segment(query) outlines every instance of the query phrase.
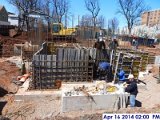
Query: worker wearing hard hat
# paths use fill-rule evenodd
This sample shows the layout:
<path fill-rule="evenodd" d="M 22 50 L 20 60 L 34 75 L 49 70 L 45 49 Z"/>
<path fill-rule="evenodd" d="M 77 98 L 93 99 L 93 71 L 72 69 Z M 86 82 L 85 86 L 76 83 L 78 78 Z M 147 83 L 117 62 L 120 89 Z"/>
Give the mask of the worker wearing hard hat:
<path fill-rule="evenodd" d="M 109 45 L 109 49 L 112 50 L 116 50 L 116 49 L 118 46 L 118 42 L 116 36 L 113 36 L 112 39 L 111 43 Z"/>
<path fill-rule="evenodd" d="M 103 42 L 103 38 L 99 37 L 95 43 L 94 46 L 94 48 L 97 48 L 99 50 L 106 49 L 106 46 L 104 40 Z"/>
<path fill-rule="evenodd" d="M 134 46 L 133 49 L 137 50 L 138 48 L 138 41 L 135 39 L 132 40 L 132 45 Z"/>
<path fill-rule="evenodd" d="M 94 48 L 97 48 L 99 50 L 106 49 L 106 47 L 103 37 L 103 33 L 101 29 L 100 31 L 96 33 L 96 36 L 97 40 L 94 45 Z"/>
<path fill-rule="evenodd" d="M 133 74 L 130 74 L 128 77 L 129 81 L 126 83 L 129 83 L 125 85 L 125 92 L 131 93 L 130 94 L 130 107 L 135 107 L 135 105 L 136 97 L 138 93 L 138 89 L 137 84 L 134 78 Z"/>

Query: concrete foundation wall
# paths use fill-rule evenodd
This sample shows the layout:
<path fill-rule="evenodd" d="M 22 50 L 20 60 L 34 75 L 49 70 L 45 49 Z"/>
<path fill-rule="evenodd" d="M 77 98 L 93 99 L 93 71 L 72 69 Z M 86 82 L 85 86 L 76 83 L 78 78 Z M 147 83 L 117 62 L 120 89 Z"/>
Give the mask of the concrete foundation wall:
<path fill-rule="evenodd" d="M 155 63 L 156 65 L 160 65 L 160 54 L 159 56 L 155 56 Z"/>
<path fill-rule="evenodd" d="M 128 101 L 128 98 L 129 94 L 108 94 L 104 95 L 92 95 L 93 99 L 93 100 L 86 96 L 63 96 L 62 99 L 62 107 L 61 111 L 64 112 L 74 111 L 89 110 L 107 110 L 111 111 L 118 110 L 120 108 L 125 108 Z"/>

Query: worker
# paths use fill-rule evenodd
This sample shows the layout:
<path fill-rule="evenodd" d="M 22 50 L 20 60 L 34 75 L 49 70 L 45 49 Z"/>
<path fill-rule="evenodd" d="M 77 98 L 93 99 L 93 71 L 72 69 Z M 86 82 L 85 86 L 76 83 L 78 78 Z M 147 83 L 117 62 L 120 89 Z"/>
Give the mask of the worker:
<path fill-rule="evenodd" d="M 138 48 L 138 41 L 135 39 L 132 40 L 133 49 L 137 50 Z"/>
<path fill-rule="evenodd" d="M 135 107 L 136 95 L 137 97 L 138 91 L 137 84 L 135 79 L 134 78 L 133 74 L 130 74 L 128 77 L 129 80 L 125 86 L 125 92 L 126 92 L 130 93 L 130 107 Z"/>
<path fill-rule="evenodd" d="M 110 64 L 108 62 L 104 61 L 103 62 L 99 62 L 98 68 L 97 72 L 98 70 L 99 79 L 101 79 L 103 78 L 101 77 L 105 77 L 102 79 L 104 79 L 106 79 L 104 78 L 108 76 L 107 75 L 110 71 Z"/>
<path fill-rule="evenodd" d="M 94 71 L 95 69 L 94 74 L 95 78 L 99 77 L 97 76 L 97 72 L 100 60 L 102 59 L 105 60 L 109 60 L 109 55 L 108 55 L 106 50 L 105 47 L 106 49 L 105 43 L 102 38 L 99 37 L 95 43 L 94 46 L 95 49 L 96 47 L 96 54 L 95 63 L 95 67 Z"/>
<path fill-rule="evenodd" d="M 109 49 L 112 50 L 116 50 L 118 46 L 118 43 L 115 35 L 112 39 L 112 40 L 109 45 Z"/>
<path fill-rule="evenodd" d="M 133 45 L 135 45 L 135 39 L 133 37 L 132 44 Z"/>
<path fill-rule="evenodd" d="M 138 40 L 136 40 L 135 44 L 135 48 L 137 51 L 138 47 Z"/>
<path fill-rule="evenodd" d="M 102 38 L 98 38 L 94 45 L 94 48 L 97 48 L 98 50 L 102 50 L 106 49 L 105 43 Z"/>
<path fill-rule="evenodd" d="M 119 80 L 119 82 L 120 84 L 125 82 L 126 78 L 125 80 L 125 73 L 123 69 L 121 68 L 120 68 L 118 73 L 117 73 Z"/>

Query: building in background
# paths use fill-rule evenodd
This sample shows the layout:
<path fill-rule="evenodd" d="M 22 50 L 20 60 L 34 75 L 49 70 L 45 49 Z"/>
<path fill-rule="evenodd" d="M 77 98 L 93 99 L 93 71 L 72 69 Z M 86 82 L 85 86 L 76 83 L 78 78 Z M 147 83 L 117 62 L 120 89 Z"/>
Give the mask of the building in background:
<path fill-rule="evenodd" d="M 150 27 L 154 26 L 158 24 L 160 24 L 160 10 L 155 10 L 151 11 L 147 11 L 143 13 L 141 17 L 142 21 L 142 25 L 145 25 Z"/>
<path fill-rule="evenodd" d="M 156 38 L 159 33 L 160 35 L 160 24 L 159 26 L 157 25 L 153 25 L 155 26 L 151 27 L 144 25 L 140 25 L 138 26 L 134 26 L 132 29 L 131 35 L 146 38 L 144 37 L 155 39 Z M 129 31 L 128 31 L 127 27 L 122 27 L 124 28 L 120 29 L 120 35 L 129 35 Z"/>
<path fill-rule="evenodd" d="M 8 21 L 8 13 L 4 6 L 1 6 L 0 4 L 0 25 L 10 25 L 10 23 Z"/>
<path fill-rule="evenodd" d="M 8 20 L 10 23 L 10 25 L 18 26 L 18 15 L 13 14 L 15 13 L 8 12 Z"/>

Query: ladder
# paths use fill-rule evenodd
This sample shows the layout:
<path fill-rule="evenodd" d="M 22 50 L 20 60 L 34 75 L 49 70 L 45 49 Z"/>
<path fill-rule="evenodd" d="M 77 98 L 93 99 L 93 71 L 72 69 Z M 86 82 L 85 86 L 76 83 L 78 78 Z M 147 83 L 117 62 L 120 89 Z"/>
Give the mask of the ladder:
<path fill-rule="evenodd" d="M 119 61 L 121 54 L 121 52 L 118 53 L 117 63 L 116 61 L 116 65 L 115 68 L 116 66 L 115 71 L 113 81 L 115 83 L 117 71 L 118 69 Z"/>
<path fill-rule="evenodd" d="M 113 50 L 112 49 L 110 56 L 110 65 L 112 65 L 113 54 Z"/>

